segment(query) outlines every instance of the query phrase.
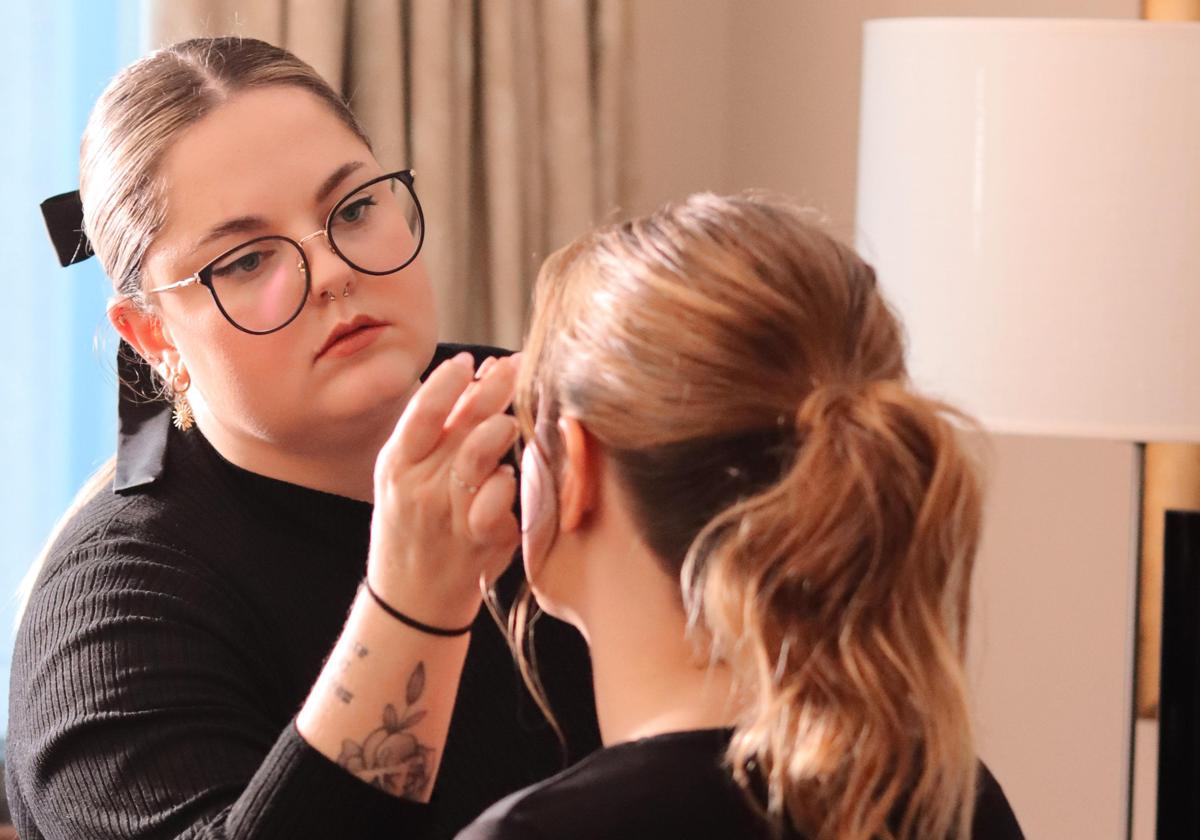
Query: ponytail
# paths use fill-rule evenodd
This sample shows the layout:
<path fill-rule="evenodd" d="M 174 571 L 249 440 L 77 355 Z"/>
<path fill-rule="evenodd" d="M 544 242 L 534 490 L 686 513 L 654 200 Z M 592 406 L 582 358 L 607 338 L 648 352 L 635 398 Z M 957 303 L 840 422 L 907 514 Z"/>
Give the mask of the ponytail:
<path fill-rule="evenodd" d="M 977 772 L 964 686 L 963 661 L 970 571 L 979 529 L 980 493 L 975 470 L 958 442 L 951 409 L 913 394 L 896 380 L 880 380 L 861 386 L 818 386 L 803 401 L 796 418 L 798 445 L 794 462 L 778 482 L 718 514 L 698 535 L 683 566 L 685 603 L 712 640 L 716 653 L 729 661 L 748 701 L 727 755 L 735 777 L 748 790 L 765 783 L 768 814 L 777 819 L 785 815 L 814 838 L 969 838 Z"/>
<path fill-rule="evenodd" d="M 547 261 L 537 282 L 534 310 L 515 402 L 527 440 L 538 424 L 569 415 L 584 425 L 610 459 L 638 535 L 680 590 L 694 640 L 731 671 L 744 703 L 728 753 L 731 772 L 778 826 L 788 820 L 814 840 L 966 840 L 971 824 L 977 771 L 965 693 L 963 666 L 970 577 L 980 526 L 981 495 L 977 474 L 958 437 L 958 414 L 909 390 L 901 328 L 880 292 L 874 271 L 854 251 L 819 228 L 810 212 L 785 198 L 750 192 L 732 197 L 703 194 L 588 234 Z"/>

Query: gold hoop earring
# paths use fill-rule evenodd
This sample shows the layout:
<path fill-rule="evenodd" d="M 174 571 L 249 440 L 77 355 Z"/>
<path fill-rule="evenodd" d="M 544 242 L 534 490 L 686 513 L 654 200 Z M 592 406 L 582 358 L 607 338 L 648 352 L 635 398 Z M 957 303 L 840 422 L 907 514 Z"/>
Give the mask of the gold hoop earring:
<path fill-rule="evenodd" d="M 190 376 L 185 370 L 179 370 L 171 376 L 171 385 L 173 397 L 172 423 L 179 431 L 188 432 L 195 424 L 194 414 L 189 402 L 186 397 L 186 393 L 190 386 Z"/>

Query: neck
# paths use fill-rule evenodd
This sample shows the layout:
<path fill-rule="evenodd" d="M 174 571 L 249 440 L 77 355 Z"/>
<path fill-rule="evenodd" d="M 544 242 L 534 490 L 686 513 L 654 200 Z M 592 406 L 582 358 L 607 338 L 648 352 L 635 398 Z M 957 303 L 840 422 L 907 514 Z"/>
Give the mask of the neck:
<path fill-rule="evenodd" d="M 644 586 L 628 581 L 622 592 L 614 592 L 608 608 L 595 609 L 583 628 L 591 649 L 597 710 L 602 739 L 605 746 L 674 731 L 732 726 L 736 713 L 732 680 L 727 666 L 710 663 L 685 636 L 685 619 L 673 582 L 656 569 L 652 572 L 666 585 Z"/>
<path fill-rule="evenodd" d="M 193 402 L 197 425 L 211 444 L 225 459 L 242 468 L 264 476 L 333 494 L 368 502 L 373 502 L 373 474 L 378 453 L 392 432 L 408 399 L 395 406 L 386 406 L 370 414 L 337 424 L 336 430 L 324 435 L 307 430 L 304 439 L 296 441 L 282 441 L 222 422 L 200 401 Z"/>

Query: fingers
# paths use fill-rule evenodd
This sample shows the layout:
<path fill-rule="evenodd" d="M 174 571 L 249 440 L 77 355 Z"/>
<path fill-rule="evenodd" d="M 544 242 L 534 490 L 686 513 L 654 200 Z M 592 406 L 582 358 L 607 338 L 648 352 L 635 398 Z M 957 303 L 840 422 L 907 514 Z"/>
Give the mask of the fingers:
<path fill-rule="evenodd" d="M 506 415 L 492 415 L 470 431 L 455 456 L 451 468 L 451 502 L 458 521 L 465 521 L 468 535 L 478 544 L 504 548 L 510 553 L 517 546 L 513 539 L 519 539 L 519 526 L 512 512 L 516 491 L 515 474 L 511 466 L 497 464 L 515 442 L 518 432 L 516 420 Z"/>
<path fill-rule="evenodd" d="M 450 450 L 485 418 L 504 411 L 511 401 L 515 385 L 516 367 L 511 358 L 490 357 L 484 361 L 476 378 L 472 379 L 473 359 L 469 353 L 464 352 L 443 363 L 427 378 L 410 401 L 384 448 L 385 452 L 394 450 L 405 463 L 415 463 L 428 457 L 444 438 Z"/>
<path fill-rule="evenodd" d="M 513 512 L 517 489 L 515 472 L 511 466 L 497 464 L 511 448 L 519 433 L 515 419 L 506 415 L 494 413 L 469 428 L 452 462 L 452 481 L 457 478 L 451 500 L 454 507 L 464 514 L 469 537 L 488 552 L 506 562 L 520 542 L 519 524 Z M 459 416 L 459 423 L 466 426 L 473 412 L 498 406 L 496 400 L 507 400 L 509 396 L 504 380 L 498 385 L 490 381 L 492 377 L 500 378 L 515 373 L 515 366 L 506 363 L 494 365 L 489 376 L 488 392 L 475 395 L 475 404 L 464 409 Z"/>
<path fill-rule="evenodd" d="M 414 394 L 376 464 L 376 507 L 372 525 L 371 569 L 382 585 L 405 586 L 415 580 L 450 593 L 464 592 L 460 584 L 468 580 L 472 594 L 480 576 L 489 581 L 506 568 L 520 540 L 519 524 L 512 510 L 518 488 L 513 468 L 498 465 L 518 435 L 516 420 L 504 414 L 515 388 L 516 365 L 508 359 L 495 359 L 474 379 L 471 356 L 463 354 L 439 366 Z"/>
<path fill-rule="evenodd" d="M 516 367 L 510 358 L 500 358 L 488 367 L 484 374 L 463 392 L 446 420 L 445 427 L 449 440 L 456 442 L 466 436 L 476 426 L 486 418 L 505 411 L 512 399 L 516 384 Z"/>
<path fill-rule="evenodd" d="M 513 511 L 517 486 L 514 469 L 509 465 L 500 465 L 483 483 L 471 498 L 467 518 L 467 525 L 470 536 L 479 544 L 494 550 L 497 556 L 508 558 L 516 548 L 520 539 L 519 525 Z"/>
<path fill-rule="evenodd" d="M 472 382 L 473 358 L 469 353 L 464 352 L 442 363 L 425 381 L 410 400 L 386 445 L 385 450 L 396 450 L 405 462 L 414 463 L 423 459 L 434 449 L 442 435 L 447 418 L 459 401 L 464 392 Z"/>
<path fill-rule="evenodd" d="M 476 379 L 482 379 L 487 373 L 491 366 L 504 357 L 499 357 L 489 356 L 480 364 L 476 373 Z M 519 371 L 522 352 L 518 351 L 507 357 L 517 370 Z"/>
<path fill-rule="evenodd" d="M 489 356 L 479 365 L 475 375 L 475 379 L 481 379 L 486 376 L 488 369 L 497 362 L 497 357 Z"/>
<path fill-rule="evenodd" d="M 479 486 L 496 470 L 498 463 L 512 447 L 519 432 L 515 419 L 505 414 L 493 414 L 471 429 L 461 444 L 452 462 L 453 474 L 467 485 Z"/>

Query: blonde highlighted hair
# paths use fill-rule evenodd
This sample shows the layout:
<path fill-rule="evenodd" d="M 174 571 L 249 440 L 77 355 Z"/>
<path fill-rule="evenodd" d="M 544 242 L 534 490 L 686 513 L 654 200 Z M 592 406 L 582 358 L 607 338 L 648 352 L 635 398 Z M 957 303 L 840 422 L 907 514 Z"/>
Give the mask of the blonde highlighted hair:
<path fill-rule="evenodd" d="M 964 685 L 963 665 L 970 577 L 979 534 L 981 494 L 976 468 L 960 442 L 961 415 L 912 391 L 906 379 L 901 328 L 878 291 L 873 270 L 787 199 L 758 194 L 723 197 L 702 193 L 650 215 L 593 232 L 549 258 L 539 277 L 517 397 L 522 428 L 557 464 L 556 417 L 576 417 L 611 458 L 641 534 L 668 574 L 677 577 L 694 636 L 730 666 L 746 702 L 726 758 L 734 777 L 780 826 L 787 820 L 814 840 L 969 838 L 977 770 Z"/>

